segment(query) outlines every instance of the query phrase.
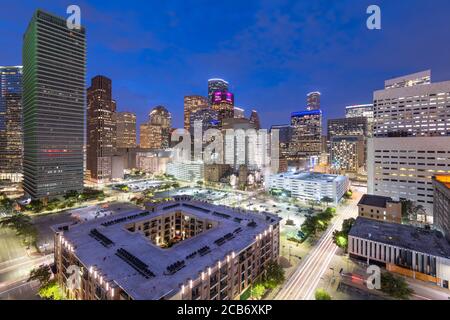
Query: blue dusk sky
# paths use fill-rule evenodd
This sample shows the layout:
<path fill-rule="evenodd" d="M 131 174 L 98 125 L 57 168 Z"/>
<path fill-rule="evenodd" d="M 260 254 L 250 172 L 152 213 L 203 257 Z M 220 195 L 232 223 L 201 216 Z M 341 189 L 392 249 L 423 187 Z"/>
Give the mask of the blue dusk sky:
<path fill-rule="evenodd" d="M 38 8 L 66 17 L 66 7 L 71 4 L 80 5 L 82 13 L 82 23 L 87 29 L 88 53 L 87 71 L 88 80 L 99 73 L 113 79 L 113 96 L 118 101 L 118 111 L 134 111 L 138 116 L 138 123 L 145 121 L 150 110 L 157 105 L 164 105 L 173 113 L 174 126 L 181 127 L 183 115 L 183 96 L 192 94 L 207 95 L 207 79 L 217 77 L 227 79 L 236 98 L 236 105 L 247 110 L 247 116 L 252 108 L 259 111 L 263 126 L 289 123 L 291 112 L 305 109 L 306 93 L 319 90 L 322 94 L 322 107 L 326 119 L 344 116 L 345 105 L 371 103 L 374 90 L 381 89 L 386 79 L 431 68 L 434 81 L 450 80 L 450 0 L 399 0 L 391 1 L 342 0 L 336 1 L 314 0 L 303 1 L 275 0 L 221 0 L 166 0 L 128 1 L 82 0 L 68 1 L 0 0 L 0 65 L 21 65 L 22 36 L 34 11 Z M 382 30 L 368 30 L 366 8 L 372 4 L 380 5 L 382 15 Z"/>

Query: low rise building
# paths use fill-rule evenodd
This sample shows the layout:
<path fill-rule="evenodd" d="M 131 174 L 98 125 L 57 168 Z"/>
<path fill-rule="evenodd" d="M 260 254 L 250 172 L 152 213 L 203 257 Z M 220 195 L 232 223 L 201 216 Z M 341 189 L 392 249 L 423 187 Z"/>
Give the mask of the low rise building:
<path fill-rule="evenodd" d="M 308 172 L 288 172 L 285 173 L 268 176 L 266 182 L 266 190 L 271 191 L 278 190 L 285 193 L 287 196 L 296 198 L 302 201 L 320 201 L 325 197 L 333 199 L 333 203 L 338 203 L 340 200 L 349 189 L 350 183 L 349 178 L 345 176 Z"/>
<path fill-rule="evenodd" d="M 435 228 L 442 232 L 449 241 L 450 239 L 450 175 L 444 175 L 442 176 L 437 176 L 433 177 L 434 193 L 434 198 L 433 219 Z"/>
<path fill-rule="evenodd" d="M 173 176 L 179 180 L 193 182 L 202 181 L 204 178 L 204 166 L 203 162 L 199 161 L 191 161 L 189 162 L 171 162 L 167 164 L 167 168 L 166 173 Z"/>
<path fill-rule="evenodd" d="M 401 223 L 402 219 L 402 205 L 400 201 L 395 201 L 389 197 L 372 195 L 364 194 L 358 204 L 358 212 L 359 216 L 376 220 L 383 221 L 398 223 Z"/>
<path fill-rule="evenodd" d="M 210 182 L 218 183 L 219 182 L 224 178 L 225 178 L 232 173 L 231 166 L 226 164 L 208 164 L 206 165 L 205 166 L 205 181 Z"/>
<path fill-rule="evenodd" d="M 257 214 L 196 201 L 188 197 L 178 197 L 173 201 L 149 206 L 146 211 L 126 212 L 113 216 L 103 217 L 75 225 L 62 225 L 54 226 L 55 236 L 55 262 L 58 272 L 56 277 L 60 285 L 69 298 L 87 300 L 227 300 L 236 299 L 261 277 L 270 261 L 277 261 L 279 257 L 279 218 L 268 213 Z M 76 285 L 69 284 L 68 277 L 74 269 L 78 270 Z"/>
<path fill-rule="evenodd" d="M 373 220 L 362 217 L 358 217 L 349 234 L 348 245 L 348 252 L 352 258 L 365 261 L 369 264 L 376 264 L 386 268 L 389 271 L 401 274 L 410 277 L 432 283 L 444 288 L 449 289 L 450 274 L 450 245 L 440 232 L 433 230 L 420 229 L 412 226 Z"/>
<path fill-rule="evenodd" d="M 136 153 L 136 165 L 138 169 L 144 172 L 152 174 L 162 174 L 166 173 L 167 169 L 167 165 L 171 158 L 171 153 L 168 151 L 140 151 Z"/>

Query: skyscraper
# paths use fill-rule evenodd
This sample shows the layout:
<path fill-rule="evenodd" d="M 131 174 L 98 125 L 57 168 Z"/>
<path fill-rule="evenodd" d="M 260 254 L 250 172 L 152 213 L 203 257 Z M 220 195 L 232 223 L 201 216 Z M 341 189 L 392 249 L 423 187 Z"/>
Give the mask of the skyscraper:
<path fill-rule="evenodd" d="M 373 104 L 360 104 L 362 105 L 357 105 L 347 106 L 346 109 L 346 118 L 364 117 L 367 119 L 368 127 L 368 137 L 372 137 L 373 133 L 374 114 L 373 109 Z"/>
<path fill-rule="evenodd" d="M 427 213 L 427 222 L 432 222 L 433 204 L 433 175 L 442 175 L 450 173 L 450 117 L 448 113 L 450 102 L 450 81 L 432 83 L 430 70 L 385 81 L 385 88 L 374 92 L 374 139 L 369 139 L 368 148 L 368 192 L 382 196 L 389 196 L 397 200 L 408 199 L 424 207 Z"/>
<path fill-rule="evenodd" d="M 241 108 L 235 106 L 234 109 L 234 118 L 238 118 L 240 119 L 245 118 L 245 110 Z"/>
<path fill-rule="evenodd" d="M 166 149 L 170 147 L 171 134 L 172 124 L 172 116 L 170 112 L 163 106 L 157 106 L 150 112 L 149 116 L 150 124 L 156 126 L 161 126 L 161 149 Z"/>
<path fill-rule="evenodd" d="M 291 116 L 292 138 L 290 146 L 291 154 L 296 158 L 307 158 L 311 156 L 316 156 L 320 154 L 322 149 L 322 110 L 312 110 L 310 111 L 293 112 Z"/>
<path fill-rule="evenodd" d="M 116 105 L 112 98 L 112 84 L 111 80 L 103 76 L 96 76 L 91 81 L 91 86 L 87 91 L 87 168 L 90 172 L 91 179 L 100 183 L 109 181 L 112 177 L 112 157 L 114 154 L 116 146 L 116 124 L 114 118 L 114 114 L 116 110 Z"/>
<path fill-rule="evenodd" d="M 136 132 L 136 114 L 129 112 L 115 112 L 114 117 L 116 124 L 116 145 L 118 149 L 136 148 L 137 144 L 136 139 L 137 139 Z"/>
<path fill-rule="evenodd" d="M 195 112 L 202 109 L 206 109 L 209 108 L 208 99 L 202 96 L 194 95 L 190 96 L 186 96 L 184 99 L 184 129 L 189 131 L 190 127 L 190 115 Z"/>
<path fill-rule="evenodd" d="M 157 150 L 162 149 L 162 130 L 161 126 L 153 125 L 149 123 L 145 123 L 140 125 L 140 148 L 143 149 Z"/>
<path fill-rule="evenodd" d="M 163 106 L 157 106 L 150 112 L 149 117 L 149 121 L 145 123 L 140 126 L 140 147 L 144 149 L 166 149 L 170 147 L 171 132 L 172 120 L 171 113 Z"/>
<path fill-rule="evenodd" d="M 225 118 L 226 119 L 234 118 L 234 95 L 229 92 L 225 92 L 217 91 L 214 93 L 212 106 L 211 108 L 218 113 L 218 120 L 222 122 Z"/>
<path fill-rule="evenodd" d="M 229 83 L 226 81 L 222 79 L 215 78 L 213 79 L 209 79 L 208 82 L 208 99 L 210 104 L 213 104 L 214 93 L 219 91 L 222 92 L 228 92 L 229 88 Z"/>
<path fill-rule="evenodd" d="M 202 126 L 203 134 L 209 129 L 217 128 L 219 124 L 218 121 L 218 116 L 217 112 L 209 108 L 207 109 L 202 109 L 198 110 L 195 112 L 191 113 L 190 118 L 190 131 L 191 135 L 194 135 L 194 126 L 196 121 L 201 122 Z"/>
<path fill-rule="evenodd" d="M 0 67 L 0 180 L 9 180 L 13 182 L 17 182 L 21 180 L 22 174 L 23 135 L 22 122 L 22 66 L 16 66 L 14 67 Z"/>
<path fill-rule="evenodd" d="M 33 16 L 24 37 L 23 56 L 23 99 L 24 121 L 24 161 L 23 165 L 24 177 L 23 185 L 25 192 L 34 198 L 40 198 L 57 196 L 71 190 L 82 191 L 83 187 L 83 154 L 85 95 L 86 43 L 85 39 L 86 33 L 85 28 L 69 30 L 66 25 L 66 20 L 48 13 L 38 10 Z"/>
<path fill-rule="evenodd" d="M 320 110 L 321 108 L 320 102 L 321 98 L 321 93 L 319 92 L 312 92 L 307 95 L 307 110 L 311 111 L 316 110 Z"/>
<path fill-rule="evenodd" d="M 259 115 L 257 111 L 256 110 L 252 110 L 250 118 L 249 117 L 250 122 L 254 124 L 257 130 L 261 129 L 261 127 Z"/>
<path fill-rule="evenodd" d="M 368 121 L 366 117 L 355 117 L 351 118 L 328 119 L 328 141 L 332 141 L 331 140 L 333 136 L 355 136 L 360 135 L 367 138 L 369 133 L 368 125 Z"/>

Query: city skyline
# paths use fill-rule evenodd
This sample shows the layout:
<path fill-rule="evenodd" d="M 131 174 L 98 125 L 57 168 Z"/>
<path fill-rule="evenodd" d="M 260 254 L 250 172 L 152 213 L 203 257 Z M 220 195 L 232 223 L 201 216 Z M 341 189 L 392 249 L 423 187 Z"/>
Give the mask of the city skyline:
<path fill-rule="evenodd" d="M 445 54 L 450 51 L 450 43 L 444 41 L 450 2 L 409 0 L 408 6 L 383 0 L 375 5 L 365 0 L 324 1 L 265 0 L 240 2 L 229 0 L 217 4 L 199 0 L 180 3 L 158 2 L 124 3 L 83 0 L 69 6 L 61 0 L 42 6 L 35 0 L 23 0 L 23 10 L 15 3 L 7 3 L 8 17 L 0 22 L 7 32 L 0 39 L 0 59 L 0 300 L 234 300 L 235 315 L 250 315 L 246 301 L 305 300 L 450 300 L 450 65 Z M 15 61 L 16 38 L 20 38 L 20 62 Z M 190 314 L 187 303 L 179 315 Z M 21 37 L 22 19 L 28 22 Z"/>
<path fill-rule="evenodd" d="M 233 3 L 243 18 L 236 21 L 231 9 L 222 8 L 220 4 L 208 12 L 208 18 L 204 22 L 198 19 L 197 13 L 188 8 L 188 4 L 157 5 L 151 13 L 147 4 L 137 11 L 134 4 L 129 4 L 129 9 L 122 12 L 116 3 L 102 9 L 97 1 L 80 1 L 82 20 L 88 31 L 88 61 L 86 88 L 89 79 L 97 75 L 103 75 L 114 80 L 119 111 L 129 111 L 137 113 L 137 123 L 143 122 L 150 110 L 157 105 L 163 105 L 174 115 L 174 127 L 183 128 L 183 100 L 186 95 L 207 95 L 207 79 L 219 77 L 230 82 L 230 91 L 236 94 L 236 104 L 247 110 L 258 109 L 263 128 L 289 121 L 289 113 L 306 109 L 306 95 L 312 91 L 321 91 L 324 120 L 343 116 L 343 108 L 347 105 L 370 103 L 373 90 L 380 89 L 381 81 L 400 75 L 430 69 L 434 71 L 433 78 L 437 81 L 447 79 L 450 71 L 441 52 L 448 52 L 448 44 L 443 41 L 432 45 L 438 49 L 427 53 L 430 59 L 423 60 L 420 53 L 430 44 L 425 37 L 428 32 L 443 36 L 444 10 L 437 10 L 450 5 L 442 0 L 439 5 L 414 2 L 405 7 L 400 4 L 383 2 L 383 30 L 370 32 L 365 26 L 367 4 L 363 1 L 353 6 L 320 2 L 313 4 L 285 2 L 279 5 L 260 2 Z M 10 32 L 0 40 L 0 44 L 11 49 L 0 53 L 1 65 L 21 65 L 20 55 L 22 36 L 25 31 L 28 18 L 39 5 L 36 1 L 26 1 L 19 6 L 11 1 L 8 5 L 10 17 L 3 17 L 3 23 Z M 214 25 L 220 36 L 212 38 L 213 29 L 203 36 L 188 42 L 181 35 L 184 25 L 190 22 L 189 34 L 212 25 L 218 16 L 223 23 Z M 65 17 L 66 4 L 60 1 L 45 5 L 45 10 Z M 421 25 L 415 11 L 418 7 L 423 15 L 428 14 L 433 17 L 425 32 L 420 31 Z M 415 30 L 421 47 L 403 40 L 410 31 Z M 122 30 L 116 35 L 104 36 L 104 30 L 116 23 Z M 271 44 L 270 37 L 282 33 L 276 25 L 285 25 L 288 34 Z M 278 59 L 265 57 L 260 53 L 250 60 L 251 53 L 260 51 L 273 52 Z M 389 51 L 389 47 L 379 46 L 380 42 L 393 45 L 394 40 L 400 41 L 395 52 Z M 351 96 L 342 94 L 348 84 L 354 89 Z M 310 32 L 316 23 L 318 39 L 312 38 Z M 408 24 L 392 15 L 410 16 Z M 146 18 L 154 15 L 159 24 L 155 26 Z M 307 18 L 310 14 L 316 19 L 314 23 Z M 335 38 L 342 38 L 343 44 L 336 43 Z M 297 32 L 301 27 L 306 27 L 305 33 Z M 311 49 L 303 50 L 306 44 L 311 44 Z M 360 51 L 369 53 L 360 56 Z"/>

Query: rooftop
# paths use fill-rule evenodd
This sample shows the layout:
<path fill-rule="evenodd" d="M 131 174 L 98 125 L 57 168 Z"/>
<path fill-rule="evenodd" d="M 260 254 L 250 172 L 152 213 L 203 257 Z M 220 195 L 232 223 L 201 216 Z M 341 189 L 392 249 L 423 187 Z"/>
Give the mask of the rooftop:
<path fill-rule="evenodd" d="M 236 254 L 245 249 L 254 242 L 256 237 L 269 230 L 271 225 L 277 224 L 280 219 L 268 213 L 258 214 L 251 212 L 235 210 L 228 207 L 214 205 L 187 199 L 158 204 L 154 212 L 140 210 L 97 219 L 76 225 L 63 232 L 64 241 L 73 247 L 74 253 L 87 269 L 94 268 L 108 281 L 116 283 L 135 299 L 140 300 L 156 300 L 177 293 L 181 286 L 189 280 L 198 278 L 200 273 L 215 265 L 234 252 Z M 189 215 L 215 222 L 216 226 L 197 235 L 180 242 L 169 248 L 161 248 L 155 244 L 141 233 L 128 231 L 125 226 L 138 222 L 148 221 L 157 217 L 180 211 Z M 167 267 L 175 264 L 179 260 L 186 265 L 171 275 L 167 275 Z M 127 264 L 123 258 L 131 257 L 132 264 Z M 53 230 L 61 230 L 61 226 L 53 226 Z M 132 268 L 134 262 L 139 268 Z"/>
<path fill-rule="evenodd" d="M 366 205 L 370 206 L 386 208 L 388 202 L 394 202 L 392 198 L 383 196 L 374 195 L 364 194 L 360 200 L 358 204 L 359 205 Z"/>
<path fill-rule="evenodd" d="M 332 182 L 336 180 L 340 180 L 345 178 L 344 176 L 328 174 L 316 173 L 318 172 L 299 171 L 301 172 L 290 172 L 282 173 L 275 175 L 273 175 L 273 177 L 280 178 L 293 179 L 297 180 L 323 182 Z"/>
<path fill-rule="evenodd" d="M 439 175 L 434 177 L 434 180 L 441 183 L 443 185 L 448 189 L 450 189 L 450 175 Z"/>
<path fill-rule="evenodd" d="M 291 117 L 300 117 L 312 115 L 321 115 L 322 113 L 322 111 L 320 110 L 308 110 L 304 111 L 294 112 L 291 114 Z"/>
<path fill-rule="evenodd" d="M 445 258 L 450 259 L 450 245 L 440 232 L 433 230 L 428 230 L 411 226 L 374 220 L 361 217 L 358 217 L 349 234 L 351 236 L 370 240 L 407 249 Z"/>

